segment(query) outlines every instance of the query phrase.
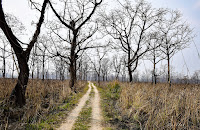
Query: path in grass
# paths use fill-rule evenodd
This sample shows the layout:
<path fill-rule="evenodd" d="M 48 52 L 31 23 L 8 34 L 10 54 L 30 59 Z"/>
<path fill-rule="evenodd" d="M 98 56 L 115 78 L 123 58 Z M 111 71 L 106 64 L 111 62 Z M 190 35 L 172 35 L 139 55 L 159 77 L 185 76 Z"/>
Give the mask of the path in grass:
<path fill-rule="evenodd" d="M 89 81 L 89 88 L 87 92 L 80 100 L 77 106 L 71 111 L 66 120 L 61 126 L 61 127 L 57 129 L 59 130 L 71 130 L 76 120 L 79 115 L 79 114 L 84 106 L 86 102 L 89 98 L 89 95 L 91 91 L 91 84 Z"/>
<path fill-rule="evenodd" d="M 99 93 L 95 85 L 93 83 L 92 86 L 94 89 L 95 95 L 92 101 L 92 117 L 91 126 L 91 130 L 102 130 L 103 128 L 101 126 L 101 122 L 102 118 L 101 113 L 100 102 L 100 98 Z"/>

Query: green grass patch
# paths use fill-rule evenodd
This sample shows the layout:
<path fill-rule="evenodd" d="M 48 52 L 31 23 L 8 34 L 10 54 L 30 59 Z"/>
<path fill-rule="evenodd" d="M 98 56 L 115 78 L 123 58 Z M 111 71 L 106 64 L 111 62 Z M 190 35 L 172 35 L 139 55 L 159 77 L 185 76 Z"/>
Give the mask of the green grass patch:
<path fill-rule="evenodd" d="M 90 95 L 89 93 L 90 97 L 94 97 L 95 94 L 94 89 L 92 86 L 91 90 Z"/>
<path fill-rule="evenodd" d="M 74 127 L 73 130 L 88 130 L 90 128 L 89 124 L 91 119 L 92 109 L 92 107 L 84 107 L 82 111 L 81 111 L 79 116 L 75 124 L 74 123 Z"/>
<path fill-rule="evenodd" d="M 101 97 L 101 103 L 102 111 L 104 119 L 104 130 L 112 130 L 115 128 L 110 127 L 110 122 L 114 122 L 114 120 L 120 120 L 118 116 L 118 112 L 116 110 L 115 105 L 117 101 L 120 97 L 121 92 L 121 88 L 119 84 L 116 82 L 108 83 L 103 85 L 99 87 L 96 88 L 99 90 Z"/>

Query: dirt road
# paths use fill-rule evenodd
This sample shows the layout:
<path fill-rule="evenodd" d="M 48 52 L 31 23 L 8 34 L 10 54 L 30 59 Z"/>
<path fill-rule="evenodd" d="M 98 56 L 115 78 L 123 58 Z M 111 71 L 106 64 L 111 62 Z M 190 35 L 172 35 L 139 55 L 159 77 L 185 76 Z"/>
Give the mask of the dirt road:
<path fill-rule="evenodd" d="M 66 120 L 65 123 L 62 124 L 60 128 L 57 129 L 59 130 L 71 130 L 79 114 L 84 106 L 86 102 L 89 98 L 89 95 L 91 91 L 91 85 L 89 85 L 89 88 L 87 92 L 80 100 L 77 106 L 71 111 Z"/>
<path fill-rule="evenodd" d="M 91 126 L 91 130 L 102 130 L 101 123 L 102 118 L 101 113 L 100 102 L 100 98 L 99 93 L 96 87 L 96 85 L 95 87 L 93 83 L 92 86 L 94 89 L 95 95 L 92 102 L 92 117 Z"/>
<path fill-rule="evenodd" d="M 102 130 L 103 128 L 101 126 L 102 117 L 101 114 L 100 101 L 100 97 L 98 91 L 96 87 L 93 83 L 89 82 L 89 88 L 87 92 L 80 100 L 77 106 L 71 111 L 66 120 L 65 123 L 62 124 L 60 128 L 57 129 L 60 130 L 71 130 L 74 124 L 86 102 L 89 98 L 90 97 L 89 95 L 91 91 L 92 86 L 94 89 L 95 94 L 93 99 L 92 100 L 92 113 L 91 128 L 89 129 L 94 130 Z"/>

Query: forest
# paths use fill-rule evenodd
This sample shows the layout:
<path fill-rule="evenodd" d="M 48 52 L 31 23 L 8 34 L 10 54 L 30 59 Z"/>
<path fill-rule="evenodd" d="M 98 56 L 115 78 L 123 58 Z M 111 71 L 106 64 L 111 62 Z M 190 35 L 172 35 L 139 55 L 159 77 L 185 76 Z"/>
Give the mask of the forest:
<path fill-rule="evenodd" d="M 33 0 L 23 1 L 31 13 L 27 17 L 24 9 L 24 19 L 18 18 L 18 16 L 7 11 L 5 1 L 0 0 L 0 116 L 0 129 L 28 129 L 79 129 L 83 130 L 94 129 L 200 129 L 200 94 L 200 69 L 190 70 L 190 62 L 184 58 L 188 55 L 184 49 L 190 50 L 197 55 L 198 59 L 191 57 L 192 61 L 199 61 L 199 46 L 195 41 L 199 37 L 195 30 L 199 29 L 190 24 L 184 16 L 183 12 L 177 9 L 161 7 L 157 7 L 151 2 L 147 0 L 115 0 L 114 2 L 103 0 Z M 182 72 L 175 70 L 174 62 L 179 59 L 183 59 L 178 69 L 182 69 Z M 33 21 L 27 25 L 27 19 Z M 16 11 L 21 9 L 16 6 Z M 191 50 L 191 45 L 196 48 Z M 174 58 L 178 53 L 179 57 Z M 71 115 L 76 118 L 71 119 Z"/>

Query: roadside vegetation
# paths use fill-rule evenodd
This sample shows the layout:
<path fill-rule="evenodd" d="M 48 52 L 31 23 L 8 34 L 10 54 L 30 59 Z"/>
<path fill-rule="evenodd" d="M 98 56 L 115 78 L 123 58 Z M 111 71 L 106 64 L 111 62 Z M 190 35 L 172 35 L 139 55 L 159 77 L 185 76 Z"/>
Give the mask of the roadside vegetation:
<path fill-rule="evenodd" d="M 199 129 L 200 127 L 200 92 L 200 86 L 193 84 L 173 84 L 170 90 L 168 84 L 161 84 L 153 85 L 149 83 L 122 83 L 115 81 L 108 83 L 101 83 L 99 90 L 101 91 L 103 112 L 105 121 L 104 125 L 108 128 L 112 129 Z"/>
<path fill-rule="evenodd" d="M 12 88 L 16 82 L 16 80 L 6 79 L 0 79 L 0 91 L 1 89 L 0 98 L 0 129 L 51 129 L 58 126 L 67 115 L 70 110 L 72 110 L 82 96 L 87 92 L 88 88 L 87 82 L 79 81 L 77 84 L 77 88 L 78 92 L 76 93 L 72 92 L 68 85 L 69 84 L 67 80 L 63 81 L 55 80 L 30 80 L 27 88 L 26 97 L 27 97 L 25 106 L 21 108 L 16 108 L 10 104 L 9 99 L 9 95 L 13 88 Z"/>

